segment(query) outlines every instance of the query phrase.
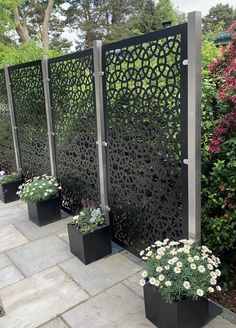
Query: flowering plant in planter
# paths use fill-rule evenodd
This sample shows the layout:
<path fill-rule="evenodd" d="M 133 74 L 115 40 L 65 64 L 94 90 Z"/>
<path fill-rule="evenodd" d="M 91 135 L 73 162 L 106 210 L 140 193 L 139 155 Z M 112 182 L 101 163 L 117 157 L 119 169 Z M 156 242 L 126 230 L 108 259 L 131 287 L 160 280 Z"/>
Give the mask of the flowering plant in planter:
<path fill-rule="evenodd" d="M 71 252 L 82 261 L 86 265 L 90 263 L 98 260 L 110 254 L 112 250 L 111 245 L 110 226 L 106 222 L 104 215 L 102 213 L 100 208 L 96 208 L 95 203 L 91 200 L 87 199 L 81 201 L 83 208 L 81 212 L 73 218 L 72 222 L 68 224 L 68 231 L 70 247 Z"/>
<path fill-rule="evenodd" d="M 139 253 L 143 260 L 147 261 L 147 270 L 142 272 L 142 278 L 139 284 L 144 287 L 144 296 L 146 317 L 154 324 L 158 327 L 168 328 L 172 327 L 181 328 L 189 327 L 194 328 L 201 328 L 209 319 L 208 300 L 202 296 L 212 293 L 215 289 L 220 290 L 220 286 L 217 284 L 217 280 L 221 273 L 218 267 L 220 263 L 219 258 L 215 257 L 209 249 L 205 246 L 197 247 L 190 241 L 184 239 L 179 241 L 170 241 L 166 238 L 163 242 L 159 241 Z"/>
<path fill-rule="evenodd" d="M 83 206 L 83 208 L 78 215 L 74 216 L 72 221 L 71 224 L 77 228 L 82 234 L 93 232 L 105 224 L 105 218 L 101 212 L 101 208 L 96 208 L 95 203 L 94 201 L 88 199 L 84 200 L 84 199 L 80 202 Z"/>
<path fill-rule="evenodd" d="M 36 177 L 29 179 L 26 183 L 22 184 L 19 188 L 18 194 L 21 199 L 27 202 L 29 218 L 30 220 L 39 226 L 42 226 L 53 222 L 61 218 L 59 190 L 61 189 L 55 178 L 50 177 L 52 176 L 43 175 L 43 176 Z"/>
<path fill-rule="evenodd" d="M 5 185 L 3 184 L 8 184 L 13 182 L 21 180 L 21 174 L 16 172 L 15 172 L 8 174 L 7 175 L 5 171 L 0 171 L 0 184 Z"/>
<path fill-rule="evenodd" d="M 19 196 L 18 198 L 17 191 L 19 186 L 22 182 L 22 178 L 20 173 L 14 172 L 10 173 L 6 173 L 4 170 L 0 171 L 0 200 L 4 202 L 4 203 L 8 203 L 13 201 L 18 200 Z"/>
<path fill-rule="evenodd" d="M 27 180 L 27 182 L 22 184 L 19 188 L 19 190 L 17 193 L 21 199 L 27 202 L 36 203 L 47 200 L 54 197 L 58 194 L 59 189 L 61 189 L 55 178 L 50 177 L 52 176 L 43 175 L 43 176 L 34 177 L 34 178 Z"/>
<path fill-rule="evenodd" d="M 166 238 L 163 242 L 158 241 L 153 245 L 140 252 L 142 259 L 147 261 L 147 270 L 142 272 L 142 278 L 140 283 L 143 287 L 147 282 L 154 287 L 153 288 L 158 290 L 165 300 L 170 303 L 181 300 L 185 298 L 190 298 L 195 300 L 204 295 L 214 292 L 214 290 L 221 290 L 220 286 L 217 283 L 217 279 L 221 276 L 221 272 L 218 268 L 220 262 L 219 258 L 215 257 L 209 249 L 205 246 L 198 247 L 194 246 L 190 240 L 170 241 Z"/>

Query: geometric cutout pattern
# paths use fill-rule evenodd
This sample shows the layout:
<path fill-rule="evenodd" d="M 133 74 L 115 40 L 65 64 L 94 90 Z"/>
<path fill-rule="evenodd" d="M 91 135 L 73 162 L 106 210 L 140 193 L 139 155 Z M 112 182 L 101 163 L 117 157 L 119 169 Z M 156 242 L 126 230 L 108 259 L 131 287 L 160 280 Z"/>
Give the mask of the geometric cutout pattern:
<path fill-rule="evenodd" d="M 17 65 L 9 67 L 9 71 L 14 105 L 18 138 L 21 156 L 22 168 L 24 176 L 29 177 L 43 174 L 50 173 L 47 126 L 44 98 L 43 81 L 42 75 L 41 60 L 29 63 Z"/>
<path fill-rule="evenodd" d="M 81 209 L 81 198 L 90 198 L 97 202 L 99 201 L 99 189 L 97 164 L 98 166 L 96 143 L 96 115 L 94 95 L 93 62 L 93 54 L 91 49 L 82 52 L 57 58 L 49 59 L 51 102 L 54 120 L 54 127 L 56 135 L 56 148 L 58 177 L 62 186 L 62 202 L 64 208 L 74 213 Z"/>
<path fill-rule="evenodd" d="M 138 37 L 103 46 L 103 65 L 105 84 L 105 107 L 107 124 L 109 194 L 110 217 L 113 239 L 136 253 L 156 240 L 168 237 L 175 240 L 186 234 L 187 222 L 186 211 L 183 207 L 183 196 L 186 195 L 187 183 L 184 177 L 183 159 L 186 158 L 187 122 L 187 108 L 183 92 L 187 93 L 187 83 L 186 76 L 187 68 L 183 66 L 182 62 L 186 57 L 186 46 L 183 50 L 186 38 L 186 24 L 162 30 Z"/>

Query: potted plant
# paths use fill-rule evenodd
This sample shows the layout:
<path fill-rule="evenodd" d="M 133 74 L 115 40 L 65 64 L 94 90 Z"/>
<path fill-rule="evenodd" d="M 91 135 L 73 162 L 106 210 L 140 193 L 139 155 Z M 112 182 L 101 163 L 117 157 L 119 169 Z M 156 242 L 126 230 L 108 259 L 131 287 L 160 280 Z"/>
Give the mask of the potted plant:
<path fill-rule="evenodd" d="M 21 199 L 27 202 L 29 218 L 30 220 L 39 226 L 42 226 L 53 222 L 61 218 L 60 205 L 59 189 L 61 189 L 55 178 L 45 175 L 37 177 L 27 180 L 27 182 L 23 184 L 19 187 L 18 194 Z"/>
<path fill-rule="evenodd" d="M 146 262 L 148 269 L 142 272 L 142 278 L 139 284 L 144 287 L 144 296 L 146 317 L 155 325 L 159 328 L 168 328 L 172 327 L 179 328 L 197 328 L 201 327 L 209 320 L 208 307 L 208 301 L 204 296 L 217 290 L 222 290 L 217 284 L 217 280 L 221 273 L 218 267 L 220 263 L 219 258 L 215 257 L 209 249 L 205 246 L 198 247 L 194 246 L 192 242 L 187 240 L 174 241 L 170 241 L 166 238 L 163 242 L 159 241 L 139 253 Z"/>
<path fill-rule="evenodd" d="M 96 208 L 95 203 L 88 199 L 81 201 L 83 208 L 79 215 L 74 216 L 72 222 L 68 224 L 68 232 L 69 236 L 70 248 L 71 252 L 77 257 L 85 264 L 88 264 L 95 261 L 100 259 L 107 255 L 111 254 L 111 247 L 110 226 L 106 222 L 104 215 L 102 215 L 100 208 Z"/>
<path fill-rule="evenodd" d="M 7 174 L 6 173 L 5 171 L 0 171 L 0 200 L 5 203 L 7 203 L 18 200 L 19 198 L 17 194 L 18 187 L 22 184 L 22 177 L 20 173 L 15 172 Z"/>

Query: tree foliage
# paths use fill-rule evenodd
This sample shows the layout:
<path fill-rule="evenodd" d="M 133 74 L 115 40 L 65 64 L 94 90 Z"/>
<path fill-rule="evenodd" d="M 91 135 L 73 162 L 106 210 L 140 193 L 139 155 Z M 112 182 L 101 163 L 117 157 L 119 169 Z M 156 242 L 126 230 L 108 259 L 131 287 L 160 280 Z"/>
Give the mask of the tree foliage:
<path fill-rule="evenodd" d="M 210 32 L 215 29 L 215 26 L 222 22 L 223 22 L 222 26 L 224 30 L 225 29 L 228 28 L 231 23 L 232 23 L 235 18 L 236 20 L 236 8 L 234 11 L 233 7 L 228 4 L 224 4 L 220 3 L 210 8 L 209 12 L 203 19 L 203 28 L 204 32 Z"/>

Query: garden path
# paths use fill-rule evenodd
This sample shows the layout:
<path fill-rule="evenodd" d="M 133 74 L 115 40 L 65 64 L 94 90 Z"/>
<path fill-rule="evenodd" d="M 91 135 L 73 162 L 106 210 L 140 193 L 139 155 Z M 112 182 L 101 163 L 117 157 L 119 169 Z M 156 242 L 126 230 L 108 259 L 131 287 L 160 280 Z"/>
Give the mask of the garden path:
<path fill-rule="evenodd" d="M 28 220 L 26 205 L 20 201 L 9 204 L 0 203 L 0 294 L 7 314 L 0 319 L 0 328 L 66 328 L 70 327 L 77 328 L 142 328 L 155 327 L 145 318 L 142 289 L 138 284 L 142 267 L 141 261 L 128 252 L 113 244 L 113 254 L 106 258 L 86 266 L 70 253 L 66 225 L 72 218 L 68 217 L 44 227 L 39 228 Z M 212 328 L 232 328 L 236 326 L 220 316 L 218 316 L 205 327 Z"/>

